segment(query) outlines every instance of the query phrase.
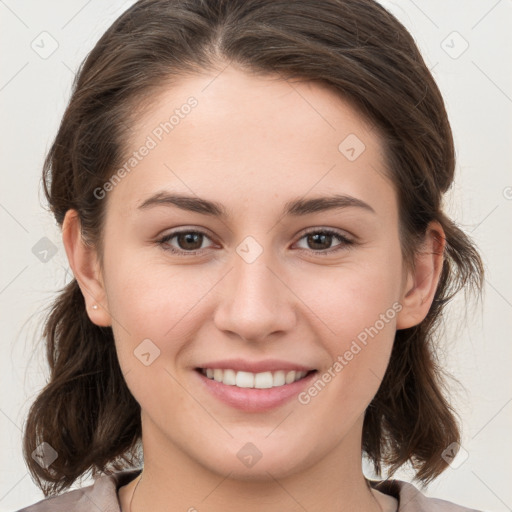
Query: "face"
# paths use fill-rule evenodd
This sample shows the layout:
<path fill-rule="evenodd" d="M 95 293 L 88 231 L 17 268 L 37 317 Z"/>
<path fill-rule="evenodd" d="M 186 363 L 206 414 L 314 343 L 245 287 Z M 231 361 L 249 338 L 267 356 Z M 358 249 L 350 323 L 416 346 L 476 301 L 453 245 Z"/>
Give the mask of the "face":
<path fill-rule="evenodd" d="M 106 201 L 102 281 L 119 359 L 128 386 L 142 410 L 145 456 L 173 455 L 216 472 L 242 478 L 254 478 L 269 473 L 282 476 L 308 468 L 345 446 L 359 456 L 363 413 L 377 391 L 389 359 L 404 291 L 403 264 L 399 240 L 398 209 L 394 187 L 385 174 L 383 151 L 379 136 L 350 105 L 324 86 L 310 83 L 289 83 L 276 77 L 254 77 L 230 67 L 219 75 L 191 77 L 161 93 L 135 124 L 125 170 L 101 200 Z M 310 372 L 294 383 L 285 382 L 302 375 L 289 373 L 295 368 Z M 219 382 L 202 375 L 198 368 L 210 368 Z M 273 388 L 248 388 L 259 373 L 255 384 Z M 171 128 L 164 124 L 177 109 Z M 311 200 L 330 197 L 330 203 Z M 168 196 L 188 196 L 179 201 Z"/>

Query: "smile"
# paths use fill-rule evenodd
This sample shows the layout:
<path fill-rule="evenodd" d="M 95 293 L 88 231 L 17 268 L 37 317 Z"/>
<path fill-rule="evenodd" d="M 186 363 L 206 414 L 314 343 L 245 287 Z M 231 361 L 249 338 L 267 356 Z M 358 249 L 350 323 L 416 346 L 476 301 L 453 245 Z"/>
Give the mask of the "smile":
<path fill-rule="evenodd" d="M 244 388 L 266 389 L 276 387 L 280 387 L 287 384 L 291 384 L 302 379 L 311 372 L 305 371 L 287 371 L 283 370 L 255 373 L 244 371 L 238 371 L 231 369 L 226 369 L 200 368 L 199 371 L 205 376 L 210 379 L 226 385 Z"/>

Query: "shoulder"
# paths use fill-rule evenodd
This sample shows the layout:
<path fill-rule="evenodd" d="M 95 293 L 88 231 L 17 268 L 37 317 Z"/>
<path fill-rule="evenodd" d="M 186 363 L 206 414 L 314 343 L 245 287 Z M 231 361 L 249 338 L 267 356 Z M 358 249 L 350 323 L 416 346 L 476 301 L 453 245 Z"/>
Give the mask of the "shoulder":
<path fill-rule="evenodd" d="M 440 499 L 427 497 L 412 484 L 399 480 L 387 480 L 379 482 L 372 481 L 371 486 L 379 491 L 397 498 L 399 503 L 398 512 L 482 512 L 475 509 L 465 507 Z"/>
<path fill-rule="evenodd" d="M 93 484 L 85 487 L 68 491 L 56 496 L 51 496 L 29 506 L 19 510 L 16 512 L 96 512 L 100 510 L 103 512 L 120 512 L 120 507 L 117 492 L 118 488 L 126 484 L 133 479 L 140 473 L 141 469 L 130 469 L 107 475 L 103 475 L 96 479 Z"/>
<path fill-rule="evenodd" d="M 117 494 L 118 488 L 128 483 L 140 474 L 140 469 L 131 469 L 100 477 L 91 485 L 63 493 L 57 496 L 49 497 L 29 506 L 19 510 L 16 512 L 95 512 L 99 509 L 103 512 L 121 512 Z M 427 497 L 412 484 L 398 480 L 386 480 L 381 482 L 371 481 L 372 487 L 399 500 L 398 512 L 482 512 L 475 509 L 466 508 L 444 500 Z"/>

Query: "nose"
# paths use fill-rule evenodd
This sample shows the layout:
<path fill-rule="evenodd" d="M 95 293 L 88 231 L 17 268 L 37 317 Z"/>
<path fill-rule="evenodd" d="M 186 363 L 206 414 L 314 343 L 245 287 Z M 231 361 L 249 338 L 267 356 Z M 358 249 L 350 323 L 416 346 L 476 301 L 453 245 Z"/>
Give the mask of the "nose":
<path fill-rule="evenodd" d="M 249 263 L 236 253 L 234 257 L 234 268 L 223 281 L 223 286 L 219 293 L 220 299 L 214 315 L 214 323 L 219 330 L 249 342 L 261 342 L 269 339 L 272 334 L 283 333 L 292 329 L 296 322 L 296 298 L 286 281 L 286 277 L 276 267 L 276 262 L 266 255 L 271 251 L 265 251 L 254 261 Z"/>

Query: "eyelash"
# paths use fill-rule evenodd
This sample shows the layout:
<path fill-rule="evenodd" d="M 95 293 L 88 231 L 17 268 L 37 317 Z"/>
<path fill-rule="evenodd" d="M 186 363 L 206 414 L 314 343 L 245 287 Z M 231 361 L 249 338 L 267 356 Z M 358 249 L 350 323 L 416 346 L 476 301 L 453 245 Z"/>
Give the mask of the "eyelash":
<path fill-rule="evenodd" d="M 344 249 L 349 249 L 357 243 L 338 232 L 331 229 L 326 228 L 324 229 L 317 229 L 309 231 L 303 234 L 299 241 L 309 235 L 318 234 L 330 235 L 338 239 L 341 243 L 331 249 L 323 250 L 299 249 L 301 251 L 306 251 L 323 256 L 327 256 Z M 209 239 L 210 237 L 204 232 L 196 230 L 182 230 L 169 233 L 156 242 L 165 250 L 180 256 L 195 256 L 203 250 L 195 251 L 188 251 L 177 249 L 170 245 L 169 246 L 169 241 L 181 234 L 199 234 Z"/>

